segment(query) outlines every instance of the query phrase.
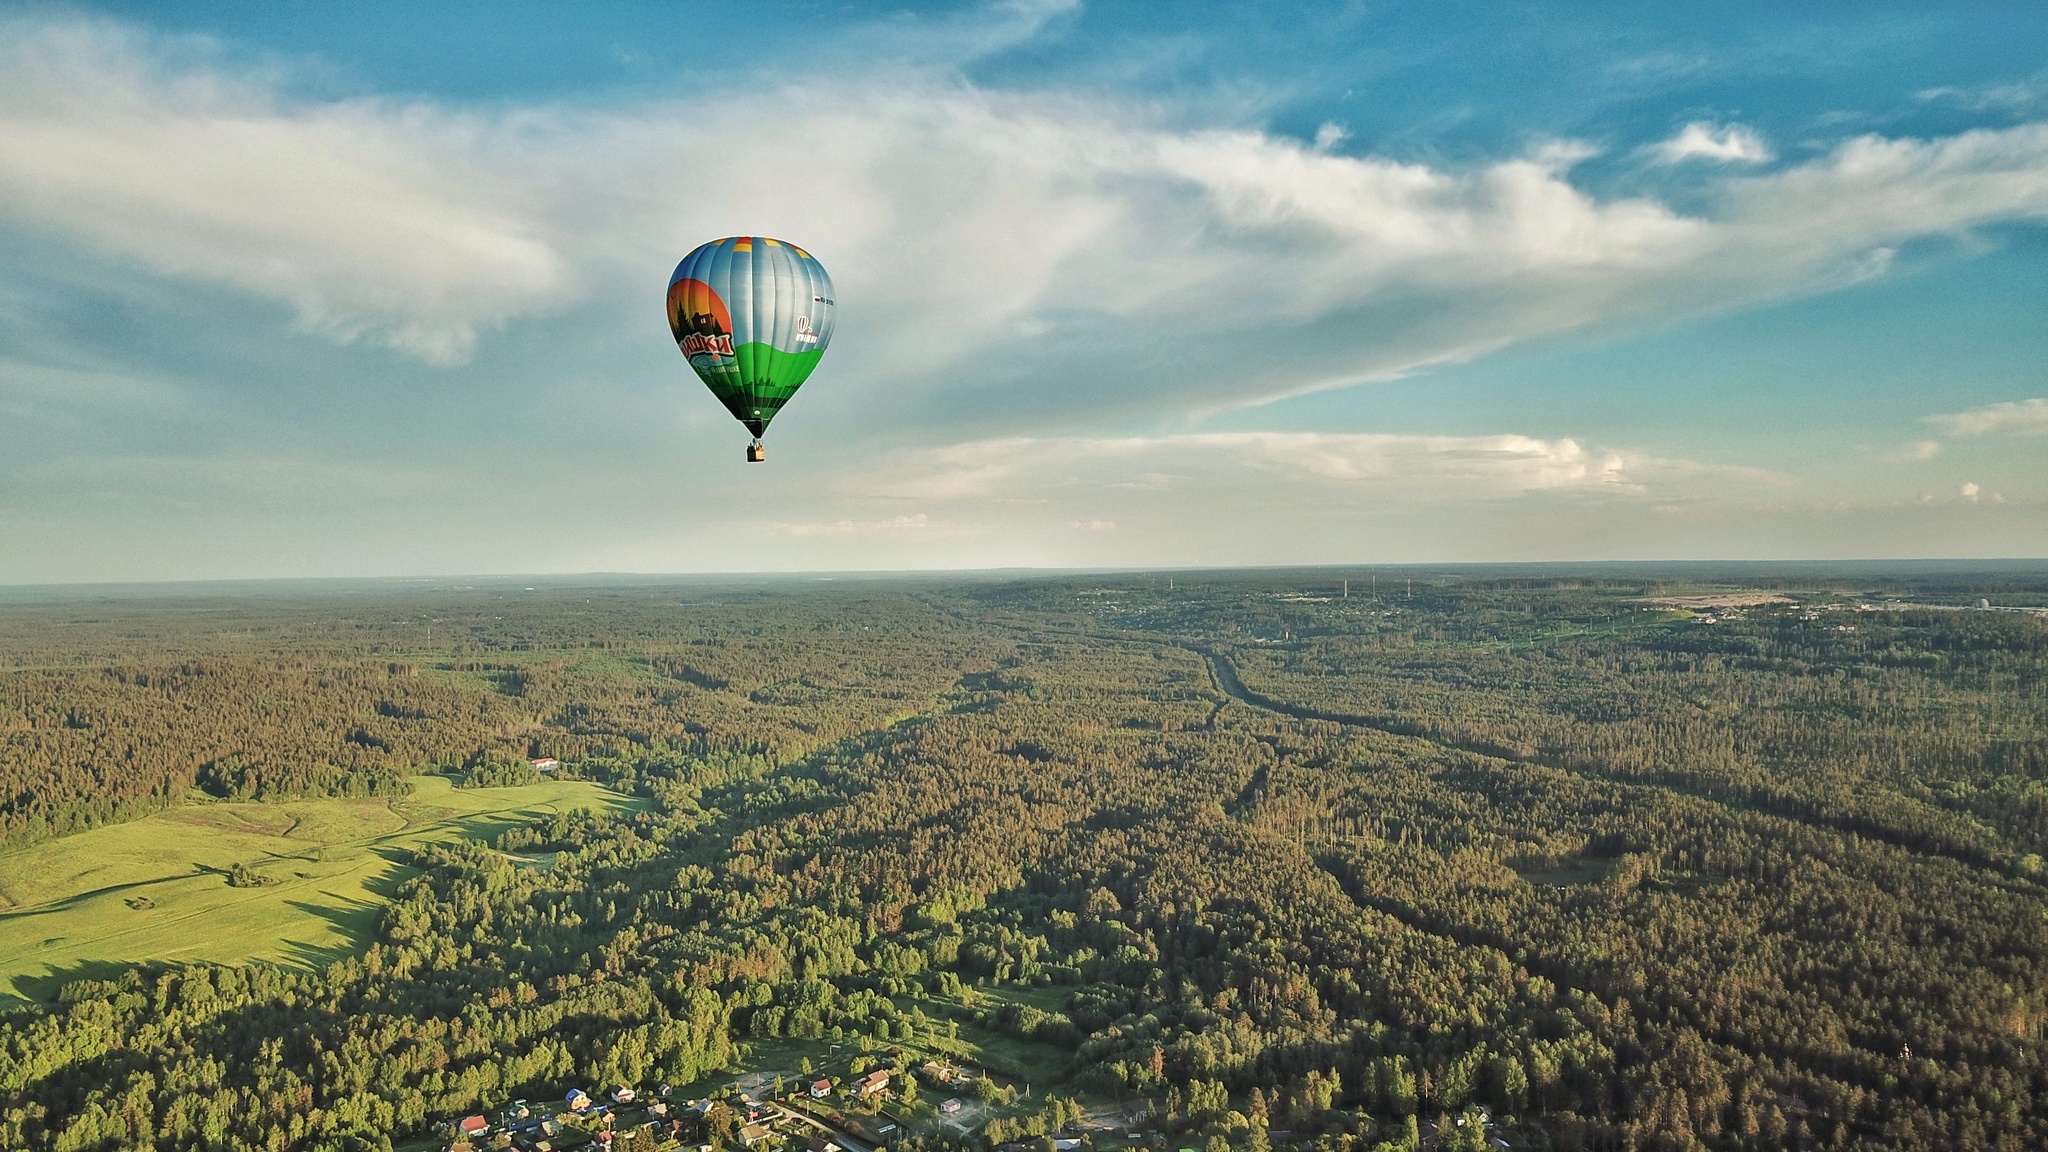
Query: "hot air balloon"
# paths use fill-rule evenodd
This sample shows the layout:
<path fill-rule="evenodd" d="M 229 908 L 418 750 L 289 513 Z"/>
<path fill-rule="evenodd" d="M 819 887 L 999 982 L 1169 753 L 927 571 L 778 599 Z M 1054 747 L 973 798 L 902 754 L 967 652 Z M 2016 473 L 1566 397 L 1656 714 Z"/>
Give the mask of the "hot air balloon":
<path fill-rule="evenodd" d="M 766 458 L 761 438 L 773 417 L 811 374 L 832 337 L 835 302 L 831 280 L 819 261 L 797 246 L 768 237 L 738 236 L 709 242 L 693 250 L 674 270 L 667 292 L 667 315 L 678 346 L 707 387 L 753 435 L 746 457 L 752 463 Z"/>

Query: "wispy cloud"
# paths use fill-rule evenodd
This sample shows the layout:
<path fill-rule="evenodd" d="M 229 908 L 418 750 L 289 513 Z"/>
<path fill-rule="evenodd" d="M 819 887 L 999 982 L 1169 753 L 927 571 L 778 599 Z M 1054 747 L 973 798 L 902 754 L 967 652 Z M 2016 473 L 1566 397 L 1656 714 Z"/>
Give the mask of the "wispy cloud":
<path fill-rule="evenodd" d="M 1728 179 L 1712 213 L 1689 215 L 1651 197 L 1601 198 L 1574 184 L 1570 169 L 1589 149 L 1569 141 L 1464 170 L 1345 154 L 1254 129 L 1169 127 L 1152 111 L 1090 96 L 988 91 L 936 72 L 854 73 L 819 82 L 592 111 L 543 106 L 477 113 L 416 101 L 302 99 L 107 24 L 18 20 L 0 27 L 0 217 L 101 248 L 161 276 L 212 281 L 288 305 L 307 329 L 377 341 L 435 362 L 460 362 L 486 332 L 598 299 L 631 307 L 679 254 L 708 236 L 752 231 L 798 236 L 836 271 L 849 335 L 834 357 L 839 372 L 890 383 L 860 415 L 883 426 L 915 417 L 1037 432 L 1052 423 L 1210 411 L 1406 373 L 1577 327 L 1652 323 L 1879 274 L 1899 243 L 2000 221 L 2048 218 L 2048 127 L 2032 125 L 1926 141 L 1859 137 L 1816 159 L 1767 175 Z M 1747 162 L 1769 156 L 1752 131 L 1699 124 L 1670 141 L 1671 154 Z M 1063 11 L 1054 4 L 1020 7 L 988 35 L 1011 43 Z M 775 123 L 782 147 L 755 148 L 754 125 Z"/>
<path fill-rule="evenodd" d="M 1294 491 L 1400 490 L 1408 498 L 1502 498 L 1538 493 L 1594 493 L 1634 497 L 1709 484 L 1775 484 L 1785 479 L 1759 470 L 1721 467 L 1589 447 L 1572 438 L 1548 439 L 1512 434 L 1465 436 L 1283 432 L 1215 432 L 1143 437 L 1017 437 L 968 442 L 926 452 L 913 461 L 844 485 L 848 493 L 938 502 L 1102 492 L 1239 489 L 1248 483 Z"/>
<path fill-rule="evenodd" d="M 1943 430 L 1948 436 L 1956 438 L 1974 438 L 1995 435 L 2048 435 L 2048 398 L 2033 398 L 2024 400 L 2003 402 L 1957 413 L 1928 416 L 1925 420 Z"/>
<path fill-rule="evenodd" d="M 1705 122 L 1688 123 L 1675 137 L 1653 146 L 1649 152 L 1662 163 L 1673 164 L 1695 159 L 1724 163 L 1759 164 L 1773 160 L 1775 155 L 1755 131 L 1740 125 L 1730 125 L 1718 128 Z"/>
<path fill-rule="evenodd" d="M 222 282 L 290 304 L 305 325 L 349 338 L 368 333 L 436 362 L 465 358 L 480 328 L 535 309 L 566 291 L 572 270 L 533 206 L 535 191 L 503 148 L 518 129 L 422 106 L 381 101 L 291 102 L 279 97 L 258 77 L 239 77 L 167 63 L 139 36 L 105 24 L 36 25 L 17 21 L 0 26 L 0 210 L 57 229 L 160 273 Z"/>
<path fill-rule="evenodd" d="M 1916 92 L 1915 97 L 1923 102 L 1952 104 L 1972 111 L 1996 111 L 2019 115 L 2035 113 L 2048 103 L 2048 73 L 2017 81 L 1973 86 L 1939 86 Z"/>
<path fill-rule="evenodd" d="M 955 527 L 933 519 L 925 514 L 919 513 L 882 519 L 868 520 L 840 519 L 828 521 L 796 522 L 775 521 L 764 526 L 768 533 L 795 537 L 818 537 L 893 536 L 908 533 L 943 533 L 953 531 Z"/>
<path fill-rule="evenodd" d="M 829 539 L 872 564 L 971 563 L 987 565 L 1192 562 L 1299 562 L 1315 556 L 1368 555 L 1400 544 L 1442 554 L 1558 554 L 1639 531 L 1670 532 L 1736 508 L 1770 505 L 1797 489 L 1797 481 L 1765 471 L 1662 458 L 1646 453 L 1593 446 L 1571 437 L 1220 432 L 1126 437 L 997 437 L 930 449 L 827 481 L 815 496 L 833 515 L 761 526 L 752 547 L 763 556 L 802 540 Z"/>
<path fill-rule="evenodd" d="M 1619 334 L 1882 275 L 1907 244 L 2048 219 L 2048 125 L 2033 123 L 1924 139 L 1855 136 L 1779 159 L 1753 128 L 1703 120 L 1646 149 L 1637 192 L 1611 194 L 1578 167 L 1597 150 L 1573 139 L 1457 161 L 1376 155 L 1333 121 L 1303 140 L 1261 127 L 1245 104 L 1122 101 L 1097 88 L 989 88 L 956 68 L 1058 29 L 1073 5 L 1057 2 L 888 19 L 840 38 L 796 79 L 664 95 L 491 102 L 308 95 L 283 64 L 268 72 L 117 24 L 61 16 L 0 19 L 0 246 L 37 255 L 0 276 L 0 516 L 34 515 L 44 535 L 0 558 L 0 576 L 59 572 L 22 558 L 97 547 L 109 574 L 148 551 L 185 575 L 225 571 L 213 540 L 235 536 L 247 556 L 292 554 L 278 572 L 327 565 L 407 569 L 444 539 L 454 568 L 494 564 L 462 542 L 496 533 L 517 564 L 542 551 L 537 523 L 560 524 L 585 564 L 686 567 L 1318 559 L 1342 533 L 1359 556 L 1398 536 L 1407 555 L 1629 554 L 1668 520 L 1665 554 L 1694 554 L 1686 525 L 1758 507 L 1833 499 L 1805 480 L 1638 451 L 1591 423 L 1575 436 L 1220 432 L 1119 436 L 1096 431 L 1227 427 L 1185 419 L 1406 374 L 1573 331 Z M 709 236 L 786 234 L 821 255 L 840 283 L 841 341 L 787 423 L 773 464 L 743 473 L 730 448 L 676 451 L 664 432 L 726 425 L 665 344 L 656 299 L 675 258 Z M 2048 431 L 2048 400 L 2021 400 L 1929 418 L 1904 458 L 1949 460 L 1961 439 Z M 1968 465 L 1984 522 L 2039 502 L 2024 472 L 1988 452 Z M 1954 512 L 1965 474 L 1898 468 Z M 1696 421 L 1712 437 L 1740 418 L 1737 395 Z M 112 309 L 87 281 L 119 266 Z M 122 341 L 78 318 L 120 312 Z M 1654 441 L 1684 445 L 1694 428 L 1673 422 Z M 529 467 L 526 452 L 560 453 L 560 469 Z M 189 344 L 157 355 L 164 332 Z"/>

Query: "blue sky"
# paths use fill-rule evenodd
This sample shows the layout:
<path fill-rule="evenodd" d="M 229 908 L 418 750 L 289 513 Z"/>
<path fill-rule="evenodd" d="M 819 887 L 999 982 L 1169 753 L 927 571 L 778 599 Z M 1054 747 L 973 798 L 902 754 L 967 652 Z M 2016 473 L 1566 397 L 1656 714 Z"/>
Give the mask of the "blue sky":
<path fill-rule="evenodd" d="M 1179 6 L 1047 3 L 900 8 L 853 5 L 26 4 L 0 8 L 0 582 L 388 574 L 1314 563 L 1601 558 L 2043 556 L 2048 541 L 2048 8 L 2027 4 L 1686 6 L 1376 4 Z M 778 234 L 818 254 L 838 283 L 840 326 L 823 367 L 774 426 L 767 465 L 743 463 L 744 433 L 693 379 L 663 327 L 659 298 L 675 260 L 703 239 Z"/>

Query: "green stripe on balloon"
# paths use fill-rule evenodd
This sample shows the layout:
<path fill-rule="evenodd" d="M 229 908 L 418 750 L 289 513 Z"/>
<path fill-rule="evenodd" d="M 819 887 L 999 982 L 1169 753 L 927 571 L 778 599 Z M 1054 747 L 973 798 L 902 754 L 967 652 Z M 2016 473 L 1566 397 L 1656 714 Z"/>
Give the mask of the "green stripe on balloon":
<path fill-rule="evenodd" d="M 728 410 L 757 436 L 761 434 L 783 405 L 798 389 L 814 370 L 822 356 L 822 351 L 791 353 L 757 342 L 735 348 L 736 368 L 717 373 L 716 379 L 709 373 L 700 372 L 709 388 Z"/>

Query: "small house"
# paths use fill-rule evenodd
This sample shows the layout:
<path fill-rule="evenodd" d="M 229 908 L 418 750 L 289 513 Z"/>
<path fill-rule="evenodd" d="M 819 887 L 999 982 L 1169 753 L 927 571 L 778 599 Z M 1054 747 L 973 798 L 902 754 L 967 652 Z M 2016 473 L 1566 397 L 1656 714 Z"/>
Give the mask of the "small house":
<path fill-rule="evenodd" d="M 740 1129 L 739 1136 L 741 1143 L 747 1147 L 751 1147 L 770 1138 L 772 1131 L 767 1125 L 759 1123 L 751 1123 Z"/>
<path fill-rule="evenodd" d="M 833 1086 L 829 1079 L 822 1078 L 815 1081 L 809 1088 L 809 1095 L 814 1098 L 821 1099 L 830 1095 Z"/>
<path fill-rule="evenodd" d="M 614 1086 L 610 1094 L 612 1101 L 618 1104 L 624 1105 L 633 1103 L 637 1094 L 633 1088 L 625 1085 Z"/>
<path fill-rule="evenodd" d="M 559 768 L 560 762 L 557 758 L 548 756 L 530 758 L 530 766 L 541 773 L 553 773 Z"/>
<path fill-rule="evenodd" d="M 483 1115 L 472 1115 L 461 1120 L 458 1124 L 459 1131 L 465 1136 L 473 1139 L 481 1136 L 489 1130 L 489 1122 Z"/>
<path fill-rule="evenodd" d="M 585 1091 L 579 1088 L 570 1090 L 564 1097 L 565 1105 L 570 1111 L 581 1113 L 591 1108 L 591 1099 Z"/>
<path fill-rule="evenodd" d="M 948 1115 L 956 1115 L 962 1111 L 964 1104 L 962 1099 L 955 1097 L 942 1102 L 939 1106 L 939 1112 Z"/>
<path fill-rule="evenodd" d="M 886 1070 L 878 1069 L 861 1077 L 856 1083 L 857 1094 L 863 1098 L 887 1092 L 890 1082 L 890 1073 Z"/>

